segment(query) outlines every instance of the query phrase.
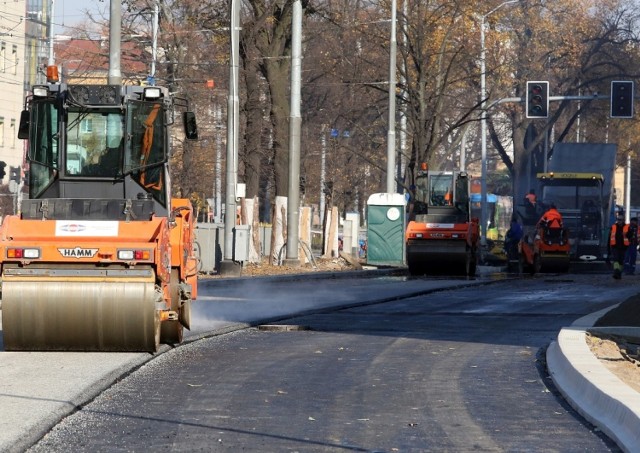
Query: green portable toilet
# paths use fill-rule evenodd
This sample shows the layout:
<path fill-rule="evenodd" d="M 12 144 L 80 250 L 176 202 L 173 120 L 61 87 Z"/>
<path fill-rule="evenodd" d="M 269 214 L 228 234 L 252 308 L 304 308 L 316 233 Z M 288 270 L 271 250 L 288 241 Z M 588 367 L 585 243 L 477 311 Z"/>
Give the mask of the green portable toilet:
<path fill-rule="evenodd" d="M 376 265 L 401 266 L 405 264 L 405 237 L 406 216 L 405 212 L 406 200 L 402 194 L 394 193 L 377 193 L 370 196 L 367 202 L 367 264 Z"/>

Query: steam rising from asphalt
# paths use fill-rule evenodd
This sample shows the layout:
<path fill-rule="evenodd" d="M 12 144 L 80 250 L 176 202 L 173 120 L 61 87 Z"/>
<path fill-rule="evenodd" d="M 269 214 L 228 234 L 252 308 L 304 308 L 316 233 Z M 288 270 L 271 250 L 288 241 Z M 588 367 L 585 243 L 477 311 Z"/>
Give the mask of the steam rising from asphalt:
<path fill-rule="evenodd" d="M 349 303 L 355 299 L 349 296 L 336 299 L 336 292 L 330 289 L 337 285 L 336 281 L 319 280 L 303 282 L 299 282 L 295 285 L 264 281 L 251 280 L 247 279 L 240 282 L 236 282 L 226 285 L 220 282 L 215 285 L 199 285 L 197 300 L 192 303 L 192 317 L 191 334 L 200 333 L 220 328 L 230 324 L 251 322 L 263 319 L 298 313 L 314 308 L 328 307 L 332 305 Z"/>

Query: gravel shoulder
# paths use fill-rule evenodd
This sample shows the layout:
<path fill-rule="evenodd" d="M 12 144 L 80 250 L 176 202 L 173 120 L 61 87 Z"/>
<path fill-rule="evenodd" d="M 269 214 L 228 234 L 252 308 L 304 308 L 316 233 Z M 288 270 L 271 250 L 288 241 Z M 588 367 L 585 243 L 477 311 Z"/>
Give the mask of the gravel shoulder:
<path fill-rule="evenodd" d="M 588 332 L 587 342 L 591 350 L 605 367 L 633 389 L 640 392 L 640 294 L 629 298 L 608 312 L 595 323 L 594 327 L 599 328 Z M 614 328 L 626 328 L 631 326 L 631 329 L 616 329 Z"/>

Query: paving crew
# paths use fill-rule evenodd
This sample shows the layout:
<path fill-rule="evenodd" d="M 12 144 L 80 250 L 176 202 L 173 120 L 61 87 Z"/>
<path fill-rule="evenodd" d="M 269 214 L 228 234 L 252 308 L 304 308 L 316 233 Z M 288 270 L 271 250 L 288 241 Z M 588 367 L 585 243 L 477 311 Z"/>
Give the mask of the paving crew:
<path fill-rule="evenodd" d="M 549 208 L 543 215 L 538 222 L 538 227 L 559 228 L 563 228 L 563 220 L 562 216 L 557 209 L 555 204 L 552 201 Z"/>
<path fill-rule="evenodd" d="M 629 225 L 625 223 L 624 214 L 618 212 L 616 219 L 610 230 L 610 238 L 608 247 L 607 262 L 609 264 L 613 258 L 613 278 L 617 279 L 621 279 L 624 261 L 626 252 L 630 244 L 629 229 Z"/>
<path fill-rule="evenodd" d="M 630 218 L 629 231 L 629 245 L 626 252 L 624 262 L 624 273 L 628 275 L 634 275 L 635 271 L 637 254 L 638 240 L 638 221 L 637 217 Z"/>

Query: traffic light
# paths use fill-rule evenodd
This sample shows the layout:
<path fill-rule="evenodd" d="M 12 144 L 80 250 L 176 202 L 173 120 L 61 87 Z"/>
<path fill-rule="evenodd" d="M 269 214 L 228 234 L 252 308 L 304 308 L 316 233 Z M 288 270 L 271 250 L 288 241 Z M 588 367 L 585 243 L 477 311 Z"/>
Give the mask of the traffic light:
<path fill-rule="evenodd" d="M 0 161 L 0 181 L 6 176 L 6 172 L 5 168 L 7 164 L 3 161 Z"/>
<path fill-rule="evenodd" d="M 549 81 L 527 81 L 526 106 L 526 118 L 548 118 L 549 102 Z"/>
<path fill-rule="evenodd" d="M 610 102 L 611 108 L 610 117 L 615 118 L 633 118 L 634 114 L 634 81 L 611 81 L 611 97 Z"/>
<path fill-rule="evenodd" d="M 10 172 L 9 177 L 10 181 L 14 181 L 19 184 L 21 177 L 21 169 L 19 166 L 17 167 L 10 166 Z"/>

